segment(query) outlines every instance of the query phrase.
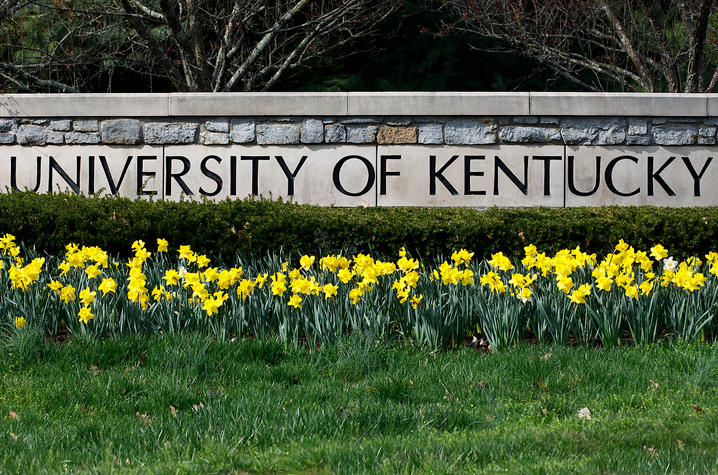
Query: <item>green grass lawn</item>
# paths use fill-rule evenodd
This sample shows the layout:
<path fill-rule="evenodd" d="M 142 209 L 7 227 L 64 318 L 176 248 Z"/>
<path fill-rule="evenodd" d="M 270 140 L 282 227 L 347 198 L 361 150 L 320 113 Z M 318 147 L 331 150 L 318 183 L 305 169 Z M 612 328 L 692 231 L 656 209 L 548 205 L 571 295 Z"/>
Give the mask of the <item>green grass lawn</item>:
<path fill-rule="evenodd" d="M 525 345 L 501 354 L 484 354 L 471 348 L 433 353 L 403 345 L 378 346 L 362 338 L 312 351 L 287 349 L 270 341 L 214 342 L 197 334 L 174 337 L 129 337 L 100 341 L 71 340 L 65 343 L 39 343 L 29 330 L 25 336 L 2 340 L 0 354 L 0 472 L 128 472 L 439 472 L 472 471 L 485 472 L 718 472 L 718 345 L 627 347 L 612 350 Z M 593 418 L 581 420 L 576 413 L 587 406 Z"/>

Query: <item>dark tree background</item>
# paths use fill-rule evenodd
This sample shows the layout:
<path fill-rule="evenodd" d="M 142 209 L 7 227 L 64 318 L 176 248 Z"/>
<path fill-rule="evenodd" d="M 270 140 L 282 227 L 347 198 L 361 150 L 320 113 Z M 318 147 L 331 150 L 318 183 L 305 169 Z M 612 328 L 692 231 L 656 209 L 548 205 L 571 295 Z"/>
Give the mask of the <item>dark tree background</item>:
<path fill-rule="evenodd" d="M 718 85 L 718 4 L 712 0 L 315 0 L 0 0 L 0 92 L 86 92 L 315 90 L 587 90 L 663 92 L 713 92 Z"/>
<path fill-rule="evenodd" d="M 453 18 L 450 28 L 474 34 L 484 38 L 494 38 L 503 51 L 519 54 L 540 64 L 585 90 L 620 90 L 642 92 L 682 92 L 691 93 L 714 92 L 718 84 L 718 3 L 713 0 L 444 0 L 443 7 Z"/>
<path fill-rule="evenodd" d="M 513 52 L 499 50 L 499 41 L 464 31 L 451 25 L 455 20 L 453 13 L 433 3 L 416 1 L 405 3 L 405 7 L 391 15 L 379 27 L 378 38 L 369 49 L 340 61 L 320 61 L 313 70 L 283 84 L 284 88 L 298 90 L 360 90 L 477 91 L 579 90 L 577 86 L 554 72 Z"/>

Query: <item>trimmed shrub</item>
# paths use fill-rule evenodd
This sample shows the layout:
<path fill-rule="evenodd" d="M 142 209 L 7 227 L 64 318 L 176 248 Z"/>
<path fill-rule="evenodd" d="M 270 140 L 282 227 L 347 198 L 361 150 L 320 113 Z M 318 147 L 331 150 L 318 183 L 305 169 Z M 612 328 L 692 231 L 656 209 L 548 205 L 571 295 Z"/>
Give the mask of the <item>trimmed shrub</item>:
<path fill-rule="evenodd" d="M 84 197 L 66 194 L 42 195 L 30 192 L 0 194 L 0 232 L 15 234 L 17 241 L 50 253 L 62 252 L 66 243 L 97 245 L 112 253 L 129 254 L 128 243 L 143 238 L 151 249 L 156 238 L 164 237 L 174 249 L 181 244 L 190 244 L 193 249 L 213 255 L 231 257 L 238 253 L 257 255 L 275 252 L 326 254 L 342 252 L 348 254 L 370 251 L 377 256 L 395 255 L 401 245 L 421 256 L 447 255 L 454 249 L 465 248 L 474 251 L 478 259 L 500 250 L 509 255 L 523 255 L 523 246 L 532 243 L 547 253 L 578 246 L 591 252 L 606 253 L 622 238 L 637 248 L 647 249 L 660 242 L 676 255 L 704 254 L 710 250 L 718 250 L 718 208 L 674 208 L 641 207 L 490 209 L 486 210 L 426 208 L 329 208 L 265 200 L 240 200 L 217 202 L 175 202 L 132 200 L 112 197 Z"/>

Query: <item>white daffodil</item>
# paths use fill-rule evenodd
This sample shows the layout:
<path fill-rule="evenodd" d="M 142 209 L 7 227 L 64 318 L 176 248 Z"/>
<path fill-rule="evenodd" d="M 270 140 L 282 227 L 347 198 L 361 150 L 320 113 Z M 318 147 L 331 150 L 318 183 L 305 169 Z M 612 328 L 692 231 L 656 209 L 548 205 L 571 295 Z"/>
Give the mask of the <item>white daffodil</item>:
<path fill-rule="evenodd" d="M 665 259 L 663 259 L 664 269 L 667 270 L 671 271 L 675 269 L 677 267 L 678 263 L 678 262 L 674 260 L 672 256 Z"/>

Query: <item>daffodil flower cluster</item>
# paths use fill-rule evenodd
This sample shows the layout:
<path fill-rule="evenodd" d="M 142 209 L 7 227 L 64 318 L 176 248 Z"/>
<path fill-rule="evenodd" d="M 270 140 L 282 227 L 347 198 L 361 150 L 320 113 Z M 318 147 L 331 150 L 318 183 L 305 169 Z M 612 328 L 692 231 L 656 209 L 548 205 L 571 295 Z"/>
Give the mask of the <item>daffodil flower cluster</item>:
<path fill-rule="evenodd" d="M 426 266 L 402 247 L 395 260 L 380 260 L 368 254 L 314 256 L 305 254 L 295 261 L 272 256 L 264 264 L 249 261 L 231 267 L 215 266 L 210 258 L 182 244 L 170 251 L 170 242 L 160 238 L 149 247 L 142 239 L 131 243 L 131 257 L 124 262 L 111 258 L 102 248 L 68 243 L 63 257 L 35 257 L 23 251 L 10 233 L 0 237 L 0 284 L 6 275 L 6 285 L 0 285 L 0 293 L 12 326 L 20 329 L 39 315 L 55 315 L 51 331 L 94 329 L 101 335 L 118 331 L 174 331 L 206 325 L 231 334 L 262 332 L 303 332 L 304 339 L 313 334 L 338 333 L 363 325 L 377 325 L 405 336 L 435 343 L 437 338 L 458 339 L 477 330 L 491 333 L 496 324 L 486 320 L 496 302 L 516 302 L 502 309 L 504 321 L 536 334 L 546 327 L 539 319 L 571 314 L 570 332 L 578 339 L 600 338 L 607 318 L 618 318 L 612 329 L 637 331 L 632 318 L 653 318 L 650 330 L 705 336 L 714 330 L 718 308 L 718 280 L 718 252 L 677 261 L 660 243 L 646 251 L 637 250 L 621 239 L 612 252 L 601 258 L 575 247 L 549 255 L 528 244 L 521 259 L 513 260 L 502 252 L 492 253 L 486 261 L 476 262 L 473 252 L 460 248 L 447 260 Z M 664 304 L 665 299 L 686 299 L 685 309 L 701 313 L 700 324 L 684 325 L 675 310 L 681 303 Z M 452 329 L 449 333 L 429 329 L 437 325 Z"/>

